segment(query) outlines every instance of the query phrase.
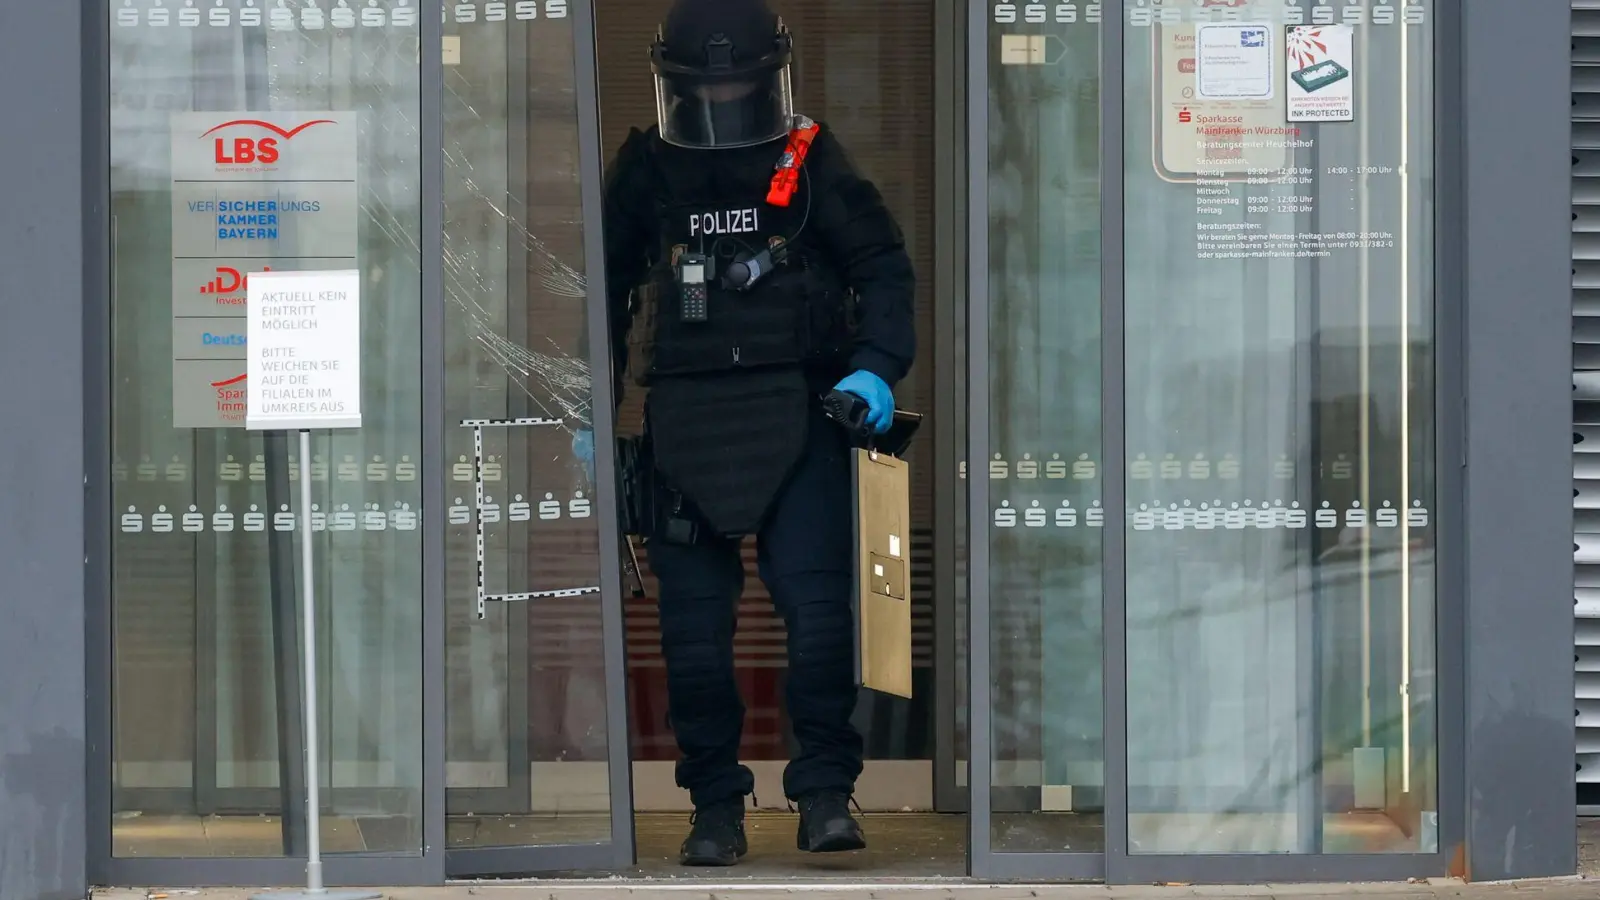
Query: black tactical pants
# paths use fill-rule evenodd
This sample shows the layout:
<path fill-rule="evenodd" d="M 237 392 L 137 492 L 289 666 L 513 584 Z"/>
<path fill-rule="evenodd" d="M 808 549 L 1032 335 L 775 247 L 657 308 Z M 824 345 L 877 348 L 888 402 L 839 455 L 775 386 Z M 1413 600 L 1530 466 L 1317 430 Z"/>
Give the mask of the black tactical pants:
<path fill-rule="evenodd" d="M 817 414 L 810 427 L 805 454 L 775 500 L 757 536 L 759 574 L 786 626 L 788 643 L 787 708 L 800 751 L 784 771 L 784 792 L 792 800 L 823 788 L 851 793 L 862 768 L 863 740 L 850 721 L 858 695 L 853 679 L 853 617 L 850 603 L 852 542 L 849 463 L 843 431 Z M 696 808 L 752 793 L 754 775 L 737 760 L 745 709 L 734 679 L 733 644 L 737 603 L 745 583 L 737 540 L 704 538 L 692 546 L 651 540 L 648 561 L 659 582 L 662 647 L 667 671 L 671 722 L 681 754 L 676 770 L 676 784 L 689 791 Z"/>

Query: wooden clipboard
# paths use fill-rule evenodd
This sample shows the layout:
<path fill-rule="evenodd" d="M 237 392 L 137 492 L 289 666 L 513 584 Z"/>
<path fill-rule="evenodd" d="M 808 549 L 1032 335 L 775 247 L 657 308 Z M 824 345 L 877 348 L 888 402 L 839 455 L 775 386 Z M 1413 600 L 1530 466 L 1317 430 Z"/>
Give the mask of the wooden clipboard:
<path fill-rule="evenodd" d="M 885 452 L 852 447 L 853 534 L 857 557 L 854 569 L 853 600 L 855 623 L 855 677 L 857 686 L 905 698 L 912 697 L 912 621 L 910 595 L 910 548 L 909 469 L 906 462 Z"/>

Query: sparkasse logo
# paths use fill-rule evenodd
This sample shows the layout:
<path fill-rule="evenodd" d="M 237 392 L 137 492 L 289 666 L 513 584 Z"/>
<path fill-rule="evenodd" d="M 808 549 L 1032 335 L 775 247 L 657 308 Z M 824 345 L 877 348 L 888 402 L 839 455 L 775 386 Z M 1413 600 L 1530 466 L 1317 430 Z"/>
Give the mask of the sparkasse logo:
<path fill-rule="evenodd" d="M 247 373 L 242 373 L 237 376 L 209 383 L 215 392 L 214 401 L 217 414 L 225 421 L 242 421 L 247 411 L 247 392 L 244 383 L 247 379 Z"/>

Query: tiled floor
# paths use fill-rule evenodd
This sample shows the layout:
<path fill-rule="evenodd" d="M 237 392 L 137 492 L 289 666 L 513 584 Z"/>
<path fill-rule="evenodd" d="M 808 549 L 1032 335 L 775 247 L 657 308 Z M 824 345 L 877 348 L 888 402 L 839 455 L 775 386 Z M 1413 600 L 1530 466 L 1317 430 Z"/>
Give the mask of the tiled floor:
<path fill-rule="evenodd" d="M 113 854 L 121 858 L 206 857 L 257 857 L 282 855 L 281 818 L 272 815 L 210 816 L 142 815 L 119 815 L 113 825 Z M 393 820 L 382 818 L 369 820 L 345 817 L 323 817 L 321 837 L 324 853 L 400 850 L 419 844 L 418 839 L 396 844 L 394 832 L 407 830 L 394 827 Z"/>
<path fill-rule="evenodd" d="M 778 877 L 789 871 L 852 876 L 960 876 L 965 868 L 965 816 L 912 813 L 878 814 L 862 817 L 872 842 L 866 853 L 823 857 L 802 853 L 795 848 L 796 815 L 783 813 L 754 813 L 749 816 L 750 864 L 739 868 L 740 877 Z M 281 820 L 274 816 L 139 816 L 120 819 L 114 833 L 115 852 L 122 857 L 232 857 L 281 855 Z M 491 847 L 599 841 L 609 837 L 609 822 L 605 816 L 452 816 L 446 829 L 449 847 Z M 676 866 L 677 850 L 689 824 L 682 814 L 639 814 L 635 820 L 639 863 L 631 872 L 586 873 L 593 876 L 679 877 L 696 873 Z M 397 830 L 393 819 L 324 818 L 323 847 L 328 854 L 390 848 Z M 1073 817 L 1053 816 L 1012 827 L 1010 831 L 1063 847 L 1075 839 L 1085 845 L 1095 830 L 1072 822 Z"/>
<path fill-rule="evenodd" d="M 681 816 L 641 817 L 636 827 L 639 864 L 634 872 L 624 874 L 654 879 L 690 880 L 710 877 L 722 880 L 770 881 L 785 878 L 850 878 L 960 877 L 965 874 L 965 816 L 907 813 L 870 815 L 862 818 L 869 845 L 865 852 L 840 854 L 809 854 L 796 849 L 797 816 L 765 813 L 751 816 L 746 823 L 751 852 L 738 867 L 720 872 L 683 868 L 675 860 L 687 825 Z"/>
<path fill-rule="evenodd" d="M 752 852 L 738 872 L 740 878 L 780 877 L 787 873 L 848 877 L 962 876 L 966 867 L 966 816 L 925 813 L 871 813 L 861 817 L 871 843 L 866 853 L 821 857 L 799 852 L 793 842 L 798 819 L 793 813 L 757 812 L 748 817 Z M 278 816 L 224 816 L 190 817 L 136 815 L 119 817 L 114 833 L 115 852 L 121 857 L 260 857 L 281 855 L 284 842 Z M 447 844 L 451 848 L 524 846 L 600 842 L 609 838 L 609 819 L 591 814 L 502 816 L 452 816 L 447 825 Z M 997 815 L 992 833 L 995 848 L 1018 852 L 1098 852 L 1104 846 L 1099 815 L 1044 813 Z M 635 816 L 639 863 L 633 870 L 586 873 L 594 878 L 621 875 L 679 879 L 705 876 L 701 870 L 684 870 L 675 864 L 677 849 L 688 826 L 687 816 L 675 813 L 643 813 Z M 403 851 L 419 845 L 414 822 L 400 817 L 328 817 L 323 820 L 324 852 Z M 1389 820 L 1379 815 L 1328 817 L 1326 833 L 1330 852 L 1384 851 L 1404 840 Z M 1161 821 L 1163 840 L 1189 842 L 1202 834 L 1214 844 L 1228 836 L 1214 832 L 1214 820 L 1165 816 Z M 1247 838 L 1252 829 L 1242 826 L 1236 829 Z"/>

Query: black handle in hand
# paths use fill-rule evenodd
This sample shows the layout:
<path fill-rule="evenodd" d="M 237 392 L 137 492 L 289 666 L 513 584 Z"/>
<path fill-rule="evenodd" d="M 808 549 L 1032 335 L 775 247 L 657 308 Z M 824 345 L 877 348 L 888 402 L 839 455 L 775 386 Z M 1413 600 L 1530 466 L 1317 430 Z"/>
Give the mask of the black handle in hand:
<path fill-rule="evenodd" d="M 822 401 L 824 414 L 849 432 L 854 439 L 865 441 L 871 437 L 872 430 L 866 419 L 871 408 L 865 401 L 853 394 L 842 390 L 834 389 L 824 396 Z"/>

